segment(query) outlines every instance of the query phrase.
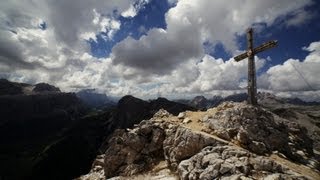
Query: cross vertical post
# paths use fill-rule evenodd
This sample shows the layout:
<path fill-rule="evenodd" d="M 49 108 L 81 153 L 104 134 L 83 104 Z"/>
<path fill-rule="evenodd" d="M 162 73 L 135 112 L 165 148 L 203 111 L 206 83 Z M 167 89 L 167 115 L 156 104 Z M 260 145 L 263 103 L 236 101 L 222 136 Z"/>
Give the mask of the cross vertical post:
<path fill-rule="evenodd" d="M 255 69 L 255 65 L 253 49 L 253 29 L 251 28 L 250 27 L 247 31 L 247 44 L 248 62 L 248 103 L 254 105 L 258 104 L 257 103 L 257 101 L 256 97 L 257 91 Z"/>
<path fill-rule="evenodd" d="M 233 58 L 237 62 L 238 62 L 247 58 L 248 58 L 248 99 L 247 101 L 249 104 L 256 105 L 258 104 L 256 95 L 257 95 L 256 75 L 255 65 L 254 56 L 259 53 L 271 48 L 275 47 L 277 45 L 277 41 L 275 40 L 270 41 L 259 46 L 255 48 L 254 49 L 253 42 L 253 30 L 254 29 L 250 28 L 247 31 L 247 51 Z"/>

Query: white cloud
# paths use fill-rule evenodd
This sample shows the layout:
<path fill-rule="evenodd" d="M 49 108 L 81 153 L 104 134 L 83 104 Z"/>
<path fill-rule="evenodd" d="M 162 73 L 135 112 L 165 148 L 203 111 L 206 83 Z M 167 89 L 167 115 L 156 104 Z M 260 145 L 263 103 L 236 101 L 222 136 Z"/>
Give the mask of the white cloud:
<path fill-rule="evenodd" d="M 144 6 L 145 5 L 149 3 L 151 1 L 149 0 L 135 0 L 135 2 L 129 6 L 129 8 L 121 13 L 121 17 L 122 16 L 126 18 L 131 18 L 137 15 L 137 14 Z"/>
<path fill-rule="evenodd" d="M 201 1 L 187 0 L 179 0 L 177 5 L 169 10 L 166 15 L 167 30 L 154 28 L 150 30 L 145 37 L 144 35 L 138 40 L 128 37 L 113 48 L 112 52 L 114 64 L 120 64 L 144 70 L 158 74 L 168 73 L 176 68 L 181 64 L 191 59 L 197 58 L 200 59 L 204 54 L 203 43 L 209 41 L 213 46 L 220 42 L 229 51 L 233 53 L 238 49 L 236 39 L 237 35 L 245 33 L 245 28 L 255 23 L 264 23 L 271 25 L 279 17 L 287 14 L 299 9 L 312 2 L 311 0 L 284 0 L 280 1 L 274 0 L 266 1 L 260 0 L 256 1 L 244 0 L 235 0 L 226 2 L 206 0 Z M 207 10 L 210 6 L 210 11 Z"/>
<path fill-rule="evenodd" d="M 58 86 L 63 90 L 72 91 L 84 88 L 94 88 L 112 95 L 122 96 L 129 93 L 142 98 L 147 98 L 159 94 L 169 97 L 186 94 L 216 94 L 217 92 L 226 94 L 237 91 L 243 91 L 246 85 L 247 67 L 247 61 L 236 63 L 232 59 L 226 60 L 218 59 L 207 55 L 203 48 L 203 43 L 209 41 L 213 46 L 221 42 L 226 49 L 233 53 L 237 52 L 238 47 L 234 37 L 245 32 L 245 28 L 255 23 L 265 23 L 271 26 L 277 18 L 302 8 L 312 0 L 286 0 L 278 1 L 274 0 L 266 1 L 235 0 L 226 2 L 207 0 L 200 1 L 188 0 L 177 1 L 177 5 L 169 10 L 165 16 L 167 29 L 154 28 L 146 32 L 141 27 L 141 32 L 147 34 L 138 40 L 128 37 L 113 47 L 110 57 L 97 59 L 90 54 L 90 48 L 85 41 L 91 39 L 96 40 L 96 33 L 103 32 L 107 34 L 105 38 L 108 40 L 112 39 L 115 33 L 120 30 L 121 24 L 117 17 L 121 15 L 125 17 L 135 16 L 149 0 L 111 0 L 105 1 L 95 0 L 91 1 L 83 0 L 65 1 L 11 0 L 0 2 L 0 76 L 11 80 L 34 83 L 39 82 L 47 82 Z M 282 69 L 288 69 L 288 65 L 284 64 L 269 70 L 266 75 L 259 77 L 267 84 L 267 88 L 279 89 L 282 78 L 271 81 L 275 76 L 281 75 Z M 309 67 L 306 63 L 315 63 L 319 56 L 319 45 L 315 43 L 306 48 L 311 54 L 302 62 L 291 60 L 298 68 L 313 68 L 318 66 Z M 311 84 L 318 88 L 318 82 L 315 75 L 310 72 L 305 76 Z M 257 69 L 261 68 L 267 61 L 256 57 Z M 46 30 L 40 30 L 38 25 L 44 22 L 48 25 Z M 299 89 L 306 85 L 301 84 L 292 87 Z M 114 14 L 116 8 L 119 14 Z"/>
<path fill-rule="evenodd" d="M 184 22 L 188 22 L 193 26 L 198 28 L 203 41 L 208 40 L 215 44 L 220 41 L 228 51 L 233 52 L 238 49 L 236 40 L 235 39 L 237 34 L 241 34 L 245 33 L 245 29 L 255 23 L 265 23 L 269 26 L 273 24 L 277 18 L 297 10 L 312 2 L 311 0 L 284 0 L 280 1 L 276 0 L 271 0 L 267 1 L 261 0 L 254 1 L 248 0 L 232 0 L 227 2 L 206 0 L 201 1 L 185 0 L 180 0 L 175 8 L 170 9 L 167 14 L 166 19 L 168 26 L 168 30 L 179 31 L 179 27 L 183 27 Z"/>
<path fill-rule="evenodd" d="M 293 17 L 285 21 L 286 26 L 290 27 L 291 26 L 298 26 L 302 24 L 306 23 L 314 17 L 314 16 L 315 15 L 310 12 L 305 10 L 305 9 L 302 9 L 295 11 L 292 16 L 293 16 Z"/>
<path fill-rule="evenodd" d="M 196 81 L 191 84 L 191 90 L 198 93 L 203 92 L 208 92 L 218 90 L 235 90 L 244 89 L 247 87 L 243 87 L 243 83 L 247 84 L 246 83 L 248 64 L 247 60 L 236 62 L 232 59 L 225 61 L 221 59 L 216 59 L 208 55 L 206 55 L 201 62 L 197 64 L 200 72 L 200 75 Z M 256 56 L 255 60 L 256 64 L 257 71 L 265 65 L 266 60 L 257 58 Z"/>
<path fill-rule="evenodd" d="M 320 80 L 319 76 L 320 62 L 320 42 L 313 42 L 307 47 L 302 48 L 310 52 L 310 54 L 303 60 L 293 59 L 289 59 L 281 65 L 277 65 L 270 68 L 267 72 L 268 80 L 270 85 L 269 89 L 280 91 L 305 91 L 320 90 Z"/>
<path fill-rule="evenodd" d="M 131 17 L 131 18 L 135 16 L 136 16 L 137 13 L 135 8 L 132 4 L 127 10 L 121 13 L 122 16 L 125 17 Z"/>

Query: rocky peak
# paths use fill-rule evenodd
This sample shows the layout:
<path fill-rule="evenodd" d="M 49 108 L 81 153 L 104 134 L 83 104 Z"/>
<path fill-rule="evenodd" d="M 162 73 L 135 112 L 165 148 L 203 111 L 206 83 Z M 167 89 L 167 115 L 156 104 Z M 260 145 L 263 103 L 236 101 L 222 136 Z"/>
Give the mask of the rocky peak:
<path fill-rule="evenodd" d="M 5 79 L 0 79 L 0 95 L 11 95 L 22 94 L 23 92 L 23 88 L 24 84 L 17 83 L 11 82 Z"/>
<path fill-rule="evenodd" d="M 217 111 L 214 116 L 206 121 L 211 130 L 218 136 L 229 141 L 233 140 L 240 144 L 243 147 L 257 154 L 271 153 L 275 151 L 282 153 L 293 161 L 302 161 L 309 157 L 313 156 L 313 143 L 312 139 L 308 137 L 306 129 L 297 124 L 278 117 L 262 108 L 253 106 L 243 103 L 235 103 L 225 102 L 217 107 Z M 298 151 L 303 153 L 305 157 L 304 158 L 299 155 Z"/>
<path fill-rule="evenodd" d="M 33 92 L 39 93 L 42 92 L 40 93 L 49 92 L 60 92 L 60 89 L 52 85 L 45 83 L 38 83 L 38 85 L 37 83 L 33 89 Z"/>
<path fill-rule="evenodd" d="M 170 113 L 174 115 L 178 115 L 181 112 L 188 110 L 195 110 L 195 108 L 193 108 L 190 106 L 184 104 L 171 101 L 165 98 L 159 98 L 155 100 L 151 100 L 149 103 L 150 107 L 153 112 L 152 114 L 156 113 L 159 109 L 163 108 L 164 109 Z"/>
<path fill-rule="evenodd" d="M 192 98 L 191 105 L 199 109 L 204 108 L 202 107 L 207 107 L 208 103 L 208 99 L 207 99 L 203 96 L 196 96 L 193 100 Z"/>
<path fill-rule="evenodd" d="M 137 98 L 130 95 L 127 95 L 120 99 L 117 106 L 116 111 L 114 114 L 115 121 L 117 122 L 117 127 L 120 128 L 125 128 L 130 127 L 144 119 L 149 119 L 160 109 L 164 109 L 169 112 L 176 115 L 180 112 L 194 109 L 189 106 L 171 101 L 168 100 L 164 98 L 160 98 L 148 102 Z"/>
<path fill-rule="evenodd" d="M 131 95 L 127 95 L 123 97 L 119 100 L 118 105 L 119 108 L 125 107 L 128 108 L 132 108 L 134 106 L 146 106 L 148 103 L 147 102 L 137 98 Z"/>
<path fill-rule="evenodd" d="M 318 163 L 313 153 L 312 141 L 306 133 L 306 129 L 296 124 L 281 118 L 270 112 L 260 107 L 256 107 L 243 103 L 225 102 L 216 108 L 195 112 L 187 111 L 175 116 L 161 108 L 150 120 L 142 121 L 130 129 L 116 131 L 108 140 L 108 146 L 103 156 L 104 160 L 103 168 L 99 167 L 93 167 L 90 174 L 80 177 L 80 179 L 89 179 L 94 176 L 116 179 L 156 179 L 155 176 L 162 175 L 163 179 L 173 178 L 186 179 L 299 179 L 319 179 Z M 158 167 L 162 164 L 166 164 L 159 171 Z"/>

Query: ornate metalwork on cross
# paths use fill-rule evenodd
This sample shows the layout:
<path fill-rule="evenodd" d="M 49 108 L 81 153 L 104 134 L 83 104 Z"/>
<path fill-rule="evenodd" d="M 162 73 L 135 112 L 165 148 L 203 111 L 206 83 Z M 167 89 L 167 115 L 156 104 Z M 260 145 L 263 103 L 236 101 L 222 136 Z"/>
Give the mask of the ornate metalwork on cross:
<path fill-rule="evenodd" d="M 255 48 L 254 49 L 253 42 L 253 30 L 254 29 L 250 28 L 247 31 L 247 50 L 246 52 L 235 57 L 233 58 L 238 62 L 247 58 L 248 58 L 248 103 L 253 105 L 257 105 L 257 99 L 256 94 L 257 96 L 256 74 L 254 56 L 259 53 L 271 48 L 275 47 L 277 45 L 277 41 L 275 40 L 270 41 L 259 46 Z"/>

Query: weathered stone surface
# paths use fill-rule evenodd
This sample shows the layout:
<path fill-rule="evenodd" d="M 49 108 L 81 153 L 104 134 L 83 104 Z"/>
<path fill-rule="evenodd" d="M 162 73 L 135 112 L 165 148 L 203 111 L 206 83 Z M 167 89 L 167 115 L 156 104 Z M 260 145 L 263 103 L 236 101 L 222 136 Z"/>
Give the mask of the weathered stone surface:
<path fill-rule="evenodd" d="M 193 121 L 189 118 L 185 118 L 183 121 L 184 124 L 188 124 L 189 123 Z"/>
<path fill-rule="evenodd" d="M 296 123 L 276 121 L 274 118 L 275 115 L 259 107 L 248 105 L 244 103 L 237 103 L 225 102 L 217 107 L 218 112 L 211 118 L 207 120 L 208 125 L 216 134 L 218 136 L 226 140 L 236 139 L 241 146 L 253 152 L 261 155 L 266 153 L 270 153 L 276 150 L 284 154 L 291 159 L 296 160 L 302 159 L 300 154 L 304 153 L 306 157 L 310 157 L 313 155 L 312 148 L 312 140 L 307 135 L 306 129 L 301 127 Z M 295 153 L 298 149 L 300 153 Z"/>
<path fill-rule="evenodd" d="M 271 178 L 274 173 L 286 179 L 295 179 L 304 178 L 306 177 L 297 176 L 293 175 L 288 169 L 273 161 L 261 156 L 257 156 L 243 149 L 238 148 L 231 146 L 221 146 L 220 145 L 213 147 L 214 146 L 209 146 L 205 148 L 200 152 L 189 159 L 183 161 L 179 164 L 178 168 L 178 172 L 180 179 L 224 179 L 246 179 L 250 178 L 255 179 L 259 176 L 259 179 L 266 178 Z"/>
<path fill-rule="evenodd" d="M 172 116 L 169 112 L 164 109 L 161 109 L 153 115 L 153 118 L 162 118 Z"/>
<path fill-rule="evenodd" d="M 199 132 L 195 132 L 189 129 L 180 126 L 174 132 L 170 132 L 170 134 L 167 134 L 167 138 L 165 140 L 163 145 L 165 158 L 172 169 L 175 170 L 179 163 L 183 160 L 189 158 L 197 153 L 203 148 L 207 146 L 212 145 L 222 144 L 222 143 L 213 138 L 204 135 Z"/>
<path fill-rule="evenodd" d="M 180 112 L 182 113 L 179 113 L 177 117 L 180 119 L 183 119 L 185 116 L 185 112 Z"/>
<path fill-rule="evenodd" d="M 237 180 L 260 179 L 306 179 L 306 177 L 300 176 L 301 172 L 297 172 L 287 167 L 276 162 L 280 160 L 273 157 L 268 157 L 268 153 L 275 153 L 284 158 L 297 156 L 306 158 L 311 157 L 307 150 L 301 147 L 306 147 L 305 142 L 300 138 L 304 137 L 304 130 L 298 126 L 285 122 L 287 125 L 280 121 L 273 119 L 273 114 L 256 107 L 249 106 L 243 103 L 228 103 L 219 105 L 217 114 L 205 120 L 212 129 L 204 128 L 210 131 L 207 133 L 199 131 L 198 127 L 193 129 L 195 118 L 204 119 L 201 117 L 192 116 L 192 113 L 184 114 L 183 119 L 193 118 L 193 124 L 183 124 L 183 121 L 177 122 L 175 117 L 162 110 L 157 113 L 148 121 L 146 120 L 142 121 L 132 129 L 116 131 L 109 141 L 109 147 L 105 153 L 104 166 L 104 173 L 107 178 L 115 176 L 125 179 L 135 177 L 143 178 L 145 176 L 139 176 L 149 172 L 148 169 L 152 167 L 157 162 L 165 160 L 167 170 L 171 170 L 174 175 L 178 175 L 180 179 L 232 179 Z M 96 173 L 101 171 L 101 162 L 96 160 L 92 175 L 96 176 Z M 223 141 L 210 133 L 211 131 L 220 137 L 229 141 Z M 246 149 L 234 145 L 236 144 L 240 145 Z M 216 112 L 213 108 L 210 112 Z M 150 179 L 151 176 L 146 176 Z M 146 171 L 146 173 L 140 173 Z"/>
<path fill-rule="evenodd" d="M 139 173 L 146 169 L 160 158 L 163 157 L 163 150 L 162 145 L 165 138 L 165 133 L 163 129 L 159 127 L 154 125 L 153 123 L 144 121 L 140 126 L 133 130 L 126 132 L 123 130 L 117 130 L 109 141 L 109 148 L 106 150 L 104 162 L 106 165 L 104 168 L 106 178 L 111 177 L 118 175 L 128 176 Z"/>

